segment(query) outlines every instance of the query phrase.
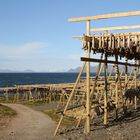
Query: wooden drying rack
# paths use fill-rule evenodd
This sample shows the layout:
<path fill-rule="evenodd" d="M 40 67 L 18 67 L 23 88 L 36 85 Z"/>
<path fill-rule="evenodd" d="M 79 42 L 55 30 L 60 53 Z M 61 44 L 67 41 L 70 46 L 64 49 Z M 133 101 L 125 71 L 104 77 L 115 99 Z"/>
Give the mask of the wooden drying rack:
<path fill-rule="evenodd" d="M 56 129 L 54 135 L 58 134 L 57 133 L 64 116 L 66 114 L 69 104 L 72 99 L 73 95 L 74 97 L 75 90 L 80 78 L 85 66 L 86 66 L 86 94 L 85 117 L 86 115 L 85 132 L 88 133 L 89 133 L 91 129 L 91 121 L 90 123 L 91 118 L 90 114 L 91 106 L 91 96 L 94 94 L 97 83 L 97 80 L 101 71 L 101 69 L 100 68 L 102 63 L 104 63 L 104 125 L 107 125 L 107 115 L 108 117 L 107 110 L 107 104 L 108 80 L 109 78 L 107 74 L 107 64 L 109 63 L 114 64 L 115 67 L 116 65 L 116 72 L 117 78 L 118 79 L 120 79 L 120 73 L 119 75 L 118 65 L 124 65 L 125 67 L 125 72 L 124 91 L 127 87 L 126 86 L 128 82 L 128 66 L 132 66 L 135 67 L 134 78 L 135 88 L 137 85 L 137 77 L 136 73 L 138 73 L 138 72 L 136 68 L 137 66 L 139 70 L 139 63 L 136 62 L 140 60 L 135 61 L 135 64 L 128 63 L 128 59 L 126 59 L 126 62 L 118 62 L 118 58 L 119 57 L 115 56 L 115 61 L 112 61 L 108 60 L 108 56 L 104 53 L 101 55 L 104 55 L 104 61 L 103 58 L 102 60 L 103 56 L 101 56 L 101 59 L 95 59 L 90 57 L 91 51 L 91 49 L 90 42 L 87 41 L 86 57 L 83 58 L 82 56 L 81 61 L 85 61 L 80 71 L 71 93 L 64 109 Z M 116 13 L 110 14 L 100 15 L 84 17 L 76 18 L 71 18 L 67 21 L 72 22 L 86 22 L 86 33 L 85 35 L 89 37 L 91 36 L 91 32 L 93 32 L 96 37 L 95 31 L 96 32 L 104 31 L 119 30 L 136 29 L 140 29 L 140 25 L 128 26 L 111 27 L 101 28 L 91 28 L 91 21 L 98 20 L 114 18 L 117 18 L 131 16 L 138 16 L 140 15 L 140 11 L 134 11 L 132 12 Z M 92 90 L 91 88 L 90 73 L 90 62 L 98 62 L 99 64 L 96 77 L 93 86 Z M 115 84 L 116 95 L 115 103 L 116 101 L 116 109 L 118 105 L 118 90 L 119 84 L 118 80 L 117 81 Z M 82 39 L 84 37 L 82 36 L 77 36 L 74 38 L 78 38 Z M 138 31 L 136 34 L 140 35 L 140 34 Z"/>

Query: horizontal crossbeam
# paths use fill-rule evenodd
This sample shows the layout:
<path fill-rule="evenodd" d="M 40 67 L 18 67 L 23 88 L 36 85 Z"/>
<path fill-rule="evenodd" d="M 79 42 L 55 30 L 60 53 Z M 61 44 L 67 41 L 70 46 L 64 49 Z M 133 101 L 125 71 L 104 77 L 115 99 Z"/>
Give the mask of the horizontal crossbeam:
<path fill-rule="evenodd" d="M 98 20 L 112 18 L 124 17 L 131 16 L 136 16 L 140 15 L 140 11 L 133 11 L 131 12 L 127 12 L 119 13 L 107 14 L 101 15 L 91 16 L 83 17 L 75 18 L 71 18 L 67 21 L 72 22 L 76 22 L 85 21 L 94 20 Z"/>
<path fill-rule="evenodd" d="M 91 58 L 81 57 L 81 61 L 95 62 L 104 63 L 114 64 L 123 65 L 129 66 L 133 66 L 137 67 L 135 66 L 139 67 L 140 65 L 136 64 L 134 64 L 123 62 L 119 62 L 108 60 L 106 61 L 104 60 Z"/>
<path fill-rule="evenodd" d="M 91 32 L 95 32 L 104 31 L 119 30 L 123 30 L 132 29 L 140 29 L 140 25 L 135 25 L 131 26 L 124 26 L 110 27 L 100 28 L 96 28 L 90 29 Z"/>

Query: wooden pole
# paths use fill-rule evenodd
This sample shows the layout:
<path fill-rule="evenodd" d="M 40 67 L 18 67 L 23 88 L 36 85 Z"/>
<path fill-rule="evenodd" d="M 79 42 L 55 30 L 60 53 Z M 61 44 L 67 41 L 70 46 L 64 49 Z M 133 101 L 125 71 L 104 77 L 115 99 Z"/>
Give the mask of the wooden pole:
<path fill-rule="evenodd" d="M 17 89 L 16 98 L 17 103 L 19 100 L 19 87 L 17 85 Z"/>
<path fill-rule="evenodd" d="M 90 99 L 92 100 L 94 92 L 95 92 L 96 85 L 99 77 L 102 70 L 103 64 L 99 63 L 96 77 L 95 76 L 95 80 L 90 94 Z M 84 109 L 82 114 L 79 119 L 76 126 L 77 128 L 79 126 L 82 119 L 83 115 L 85 111 L 85 109 Z M 101 60 L 103 57 L 103 53 L 101 56 Z"/>
<path fill-rule="evenodd" d="M 135 78 L 135 89 L 137 86 L 137 68 L 135 66 L 135 76 L 134 74 Z M 134 101 L 135 99 L 135 109 L 137 109 L 137 97 L 136 95 Z M 135 61 L 135 65 L 137 63 L 136 59 Z"/>
<path fill-rule="evenodd" d="M 74 94 L 74 92 L 76 88 L 80 78 L 82 74 L 85 67 L 86 62 L 84 63 L 83 64 L 83 65 L 80 70 L 79 74 L 75 83 L 70 95 L 67 102 L 62 115 L 61 116 L 57 126 L 54 133 L 54 137 L 56 135 L 60 125 L 63 119 L 65 113 L 72 98 Z"/>
<path fill-rule="evenodd" d="M 67 21 L 72 22 L 87 21 L 90 20 L 98 20 L 112 18 L 124 17 L 131 16 L 136 16 L 140 15 L 140 11 L 134 11 L 130 12 L 126 12 L 120 13 L 116 13 L 101 15 L 92 16 L 84 17 L 75 18 L 71 18 Z"/>
<path fill-rule="evenodd" d="M 116 65 L 116 77 L 115 90 L 116 93 L 115 96 L 116 110 L 116 120 L 118 117 L 118 113 L 117 115 L 118 111 L 118 81 L 120 80 L 119 77 L 119 71 L 117 63 Z M 116 63 L 118 60 L 118 56 L 115 56 Z"/>
<path fill-rule="evenodd" d="M 8 91 L 7 89 L 5 94 L 6 98 L 7 103 L 9 99 L 8 95 Z"/>
<path fill-rule="evenodd" d="M 86 116 L 87 114 L 86 121 L 86 133 L 89 133 L 90 131 L 90 62 L 86 62 L 86 89 L 87 87 L 86 91 L 87 89 L 86 94 Z M 89 19 L 86 23 L 86 35 L 89 36 L 90 36 L 90 21 Z M 87 59 L 88 58 L 90 58 L 90 44 L 88 41 Z"/>
<path fill-rule="evenodd" d="M 104 125 L 107 125 L 107 56 L 105 53 L 105 59 L 106 63 L 104 65 L 104 71 L 105 81 L 105 85 L 104 98 Z"/>

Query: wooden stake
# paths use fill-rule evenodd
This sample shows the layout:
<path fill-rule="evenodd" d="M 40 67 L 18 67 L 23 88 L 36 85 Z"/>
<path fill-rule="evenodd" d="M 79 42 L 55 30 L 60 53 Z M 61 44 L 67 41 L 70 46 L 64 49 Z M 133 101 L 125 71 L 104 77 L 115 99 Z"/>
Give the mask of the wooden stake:
<path fill-rule="evenodd" d="M 20 93 L 19 95 L 19 89 L 17 85 L 17 89 L 16 98 L 17 103 L 19 101 L 19 97 Z"/>
<path fill-rule="evenodd" d="M 74 92 L 76 88 L 82 74 L 85 67 L 86 62 L 84 63 L 83 64 L 83 65 L 80 70 L 79 74 L 75 83 L 70 95 L 67 102 L 62 115 L 61 116 L 57 126 L 54 133 L 54 137 L 56 135 L 60 125 L 63 119 L 65 113 L 72 98 L 74 94 Z"/>
<path fill-rule="evenodd" d="M 89 133 L 90 131 L 90 62 L 86 62 L 86 83 L 87 81 L 86 85 L 87 89 L 86 96 L 86 115 L 87 113 L 86 122 L 86 133 Z M 87 21 L 86 24 L 86 32 L 87 36 L 90 36 L 90 21 Z M 88 58 L 90 58 L 90 44 L 88 41 L 87 59 Z"/>
<path fill-rule="evenodd" d="M 8 90 L 7 89 L 5 93 L 6 101 L 10 100 L 9 99 L 8 94 Z"/>
<path fill-rule="evenodd" d="M 137 70 L 135 66 L 135 76 L 134 74 L 135 78 L 135 89 L 137 86 Z M 135 99 L 135 109 L 137 109 L 137 97 L 136 95 L 134 101 Z M 136 59 L 135 62 L 136 63 L 137 63 Z"/>
<path fill-rule="evenodd" d="M 105 86 L 104 99 L 104 125 L 107 125 L 107 56 L 105 53 L 105 59 L 106 63 L 104 65 L 104 72 L 105 82 Z"/>
<path fill-rule="evenodd" d="M 118 117 L 118 113 L 117 115 L 118 107 L 118 81 L 120 81 L 119 72 L 118 65 L 116 63 L 116 79 L 115 88 L 116 92 L 115 90 L 116 93 L 115 96 L 116 110 L 116 120 Z M 115 56 L 115 60 L 118 61 L 118 56 Z"/>
<path fill-rule="evenodd" d="M 96 77 L 95 76 L 95 80 L 90 94 L 90 99 L 92 100 L 94 92 L 95 92 L 96 85 L 101 72 L 103 67 L 103 64 L 99 63 Z M 85 109 L 84 109 L 82 114 L 79 119 L 76 126 L 77 128 L 79 126 L 82 119 L 84 112 L 85 114 Z M 101 56 L 101 60 L 103 57 L 103 53 Z"/>

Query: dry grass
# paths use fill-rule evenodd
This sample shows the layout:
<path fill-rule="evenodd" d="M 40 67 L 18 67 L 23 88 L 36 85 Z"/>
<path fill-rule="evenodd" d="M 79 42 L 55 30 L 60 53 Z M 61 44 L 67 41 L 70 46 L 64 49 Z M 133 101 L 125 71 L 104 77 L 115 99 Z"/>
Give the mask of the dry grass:
<path fill-rule="evenodd" d="M 13 117 L 17 114 L 16 111 L 15 111 L 12 109 L 6 106 L 0 104 L 0 129 L 1 129 L 7 126 L 9 123 L 12 117 Z"/>
<path fill-rule="evenodd" d="M 16 111 L 15 111 L 12 109 L 6 106 L 0 104 L 0 118 L 7 116 L 11 117 L 16 115 L 17 114 Z"/>
<path fill-rule="evenodd" d="M 70 127 L 75 126 L 76 122 L 76 119 L 72 117 L 66 117 L 64 116 L 62 123 L 61 122 L 62 127 L 66 127 L 66 128 Z M 59 120 L 61 116 L 61 114 L 57 114 L 56 115 L 55 110 L 44 110 L 43 112 L 47 114 L 49 116 L 56 122 L 58 123 Z"/>

